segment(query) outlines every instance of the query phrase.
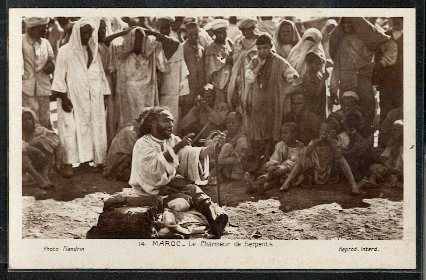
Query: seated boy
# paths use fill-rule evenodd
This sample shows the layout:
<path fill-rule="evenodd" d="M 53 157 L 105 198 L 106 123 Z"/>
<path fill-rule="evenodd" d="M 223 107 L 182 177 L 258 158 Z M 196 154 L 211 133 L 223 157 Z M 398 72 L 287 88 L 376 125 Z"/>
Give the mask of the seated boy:
<path fill-rule="evenodd" d="M 392 136 L 387 147 L 381 155 L 380 159 L 382 163 L 374 164 L 370 167 L 371 175 L 369 182 L 374 185 L 381 183 L 391 187 L 402 187 L 403 183 L 403 120 L 398 120 L 393 123 Z"/>
<path fill-rule="evenodd" d="M 332 173 L 333 165 L 337 164 L 339 168 L 350 184 L 352 188 L 352 194 L 359 194 L 358 186 L 355 181 L 351 170 L 348 164 L 342 154 L 341 144 L 339 140 L 334 139 L 333 123 L 325 121 L 321 126 L 320 131 L 320 137 L 311 141 L 307 148 L 306 147 L 305 157 L 301 157 L 292 170 L 280 190 L 285 191 L 289 190 L 290 185 L 295 178 L 304 172 L 313 171 L 316 184 L 325 184 L 329 182 Z"/>
<path fill-rule="evenodd" d="M 245 136 L 242 132 L 242 126 L 243 122 L 242 115 L 237 112 L 230 112 L 226 118 L 226 126 L 227 130 L 225 131 L 226 137 L 226 143 L 222 147 L 218 159 L 218 164 L 221 171 L 224 177 L 230 179 L 237 180 L 241 180 L 244 175 L 244 169 L 243 165 L 246 160 L 246 153 L 248 149 L 248 145 L 247 140 Z"/>
<path fill-rule="evenodd" d="M 348 163 L 353 173 L 355 180 L 360 181 L 358 180 L 362 179 L 365 172 L 365 167 L 367 167 L 370 156 L 371 149 L 370 148 L 373 143 L 373 134 L 365 138 L 360 134 L 363 130 L 364 126 L 364 119 L 360 111 L 355 109 L 345 113 L 345 120 L 344 131 L 338 135 L 338 139 L 339 139 L 342 145 L 342 153 L 344 157 Z"/>
<path fill-rule="evenodd" d="M 281 185 L 285 180 L 299 159 L 303 155 L 305 147 L 302 142 L 296 141 L 297 125 L 293 122 L 286 122 L 282 125 L 281 132 L 281 141 L 276 144 L 274 152 L 264 167 L 264 174 L 260 176 L 256 182 L 254 182 L 250 174 L 246 173 L 245 177 L 249 182 L 251 187 L 256 186 L 259 194 L 260 194 L 276 185 Z M 302 180 L 299 180 L 293 184 L 296 185 Z M 303 179 L 301 176 L 299 179 Z M 250 188 L 249 191 L 253 191 Z"/>

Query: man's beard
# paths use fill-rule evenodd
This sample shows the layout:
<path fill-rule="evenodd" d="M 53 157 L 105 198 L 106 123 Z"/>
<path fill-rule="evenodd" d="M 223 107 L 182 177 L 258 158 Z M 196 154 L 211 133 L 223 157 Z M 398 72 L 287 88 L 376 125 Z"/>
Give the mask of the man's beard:
<path fill-rule="evenodd" d="M 167 139 L 171 138 L 171 136 L 172 132 L 169 132 L 168 129 L 160 127 L 158 127 L 157 130 L 161 137 L 165 139 Z"/>

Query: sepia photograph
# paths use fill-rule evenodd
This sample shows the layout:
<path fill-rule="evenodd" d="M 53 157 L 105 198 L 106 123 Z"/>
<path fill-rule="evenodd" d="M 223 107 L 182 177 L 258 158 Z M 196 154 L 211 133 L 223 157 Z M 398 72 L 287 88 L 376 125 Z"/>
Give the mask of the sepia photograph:
<path fill-rule="evenodd" d="M 415 85 L 407 86 L 407 63 L 411 58 L 410 81 L 415 81 L 415 61 L 403 48 L 415 49 L 415 40 L 407 42 L 407 31 L 415 38 L 413 22 L 401 8 L 397 11 L 354 13 L 348 8 L 344 12 L 308 9 L 304 12 L 247 9 L 247 13 L 232 8 L 223 13 L 213 9 L 167 10 L 152 12 L 118 9 L 110 13 L 108 9 L 92 10 L 46 9 L 37 13 L 17 8 L 14 14 L 15 26 L 10 32 L 15 55 L 10 63 L 15 83 L 10 82 L 10 114 L 15 121 L 9 140 L 16 156 L 11 187 L 11 199 L 21 205 L 12 212 L 16 242 L 44 241 L 37 252 L 45 258 L 53 258 L 52 252 L 87 253 L 90 242 L 111 238 L 120 247 L 118 239 L 137 240 L 139 246 L 154 251 L 158 247 L 194 246 L 200 249 L 236 247 L 240 241 L 245 248 L 279 249 L 275 241 L 337 241 L 409 241 L 410 249 L 415 241 L 415 148 L 415 107 Z M 383 253 L 387 243 L 341 243 L 334 252 L 345 256 Z M 85 243 L 59 243 L 78 239 Z M 416 251 L 408 251 L 414 260 Z M 53 244 L 42 240 L 56 240 Z"/>

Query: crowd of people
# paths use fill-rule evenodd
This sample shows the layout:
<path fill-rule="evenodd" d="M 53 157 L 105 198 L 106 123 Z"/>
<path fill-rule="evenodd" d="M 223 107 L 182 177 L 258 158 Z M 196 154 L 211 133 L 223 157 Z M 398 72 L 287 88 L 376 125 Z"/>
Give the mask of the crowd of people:
<path fill-rule="evenodd" d="M 247 181 L 248 191 L 261 193 L 275 186 L 286 192 L 293 186 L 337 182 L 341 174 L 350 186 L 353 194 L 359 194 L 359 187 L 369 183 L 401 187 L 403 178 L 402 158 L 403 150 L 403 18 L 319 18 L 304 22 L 292 17 L 225 18 L 221 17 L 165 17 L 114 18 L 24 18 L 22 39 L 23 73 L 22 79 L 23 175 L 44 188 L 54 187 L 49 178 L 49 172 L 54 166 L 65 178 L 73 177 L 75 166 L 83 166 L 112 180 L 126 181 L 139 193 L 145 195 L 164 195 L 180 191 L 189 196 L 203 214 L 212 202 L 197 185 L 214 184 L 216 178 Z M 52 127 L 50 102 L 57 102 L 57 123 Z"/>

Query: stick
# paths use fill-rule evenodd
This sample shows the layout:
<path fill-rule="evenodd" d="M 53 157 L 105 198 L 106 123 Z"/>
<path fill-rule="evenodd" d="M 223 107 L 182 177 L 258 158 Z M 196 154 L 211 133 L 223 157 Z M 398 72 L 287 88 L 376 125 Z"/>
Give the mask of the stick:
<path fill-rule="evenodd" d="M 214 154 L 216 170 L 216 181 L 217 201 L 218 205 L 221 206 L 220 193 L 220 188 L 221 180 L 219 167 L 218 158 L 220 150 L 220 146 L 218 142 L 215 147 Z"/>
<path fill-rule="evenodd" d="M 196 136 L 192 141 L 194 143 L 196 142 L 209 126 L 210 126 L 211 122 L 208 122 Z"/>

